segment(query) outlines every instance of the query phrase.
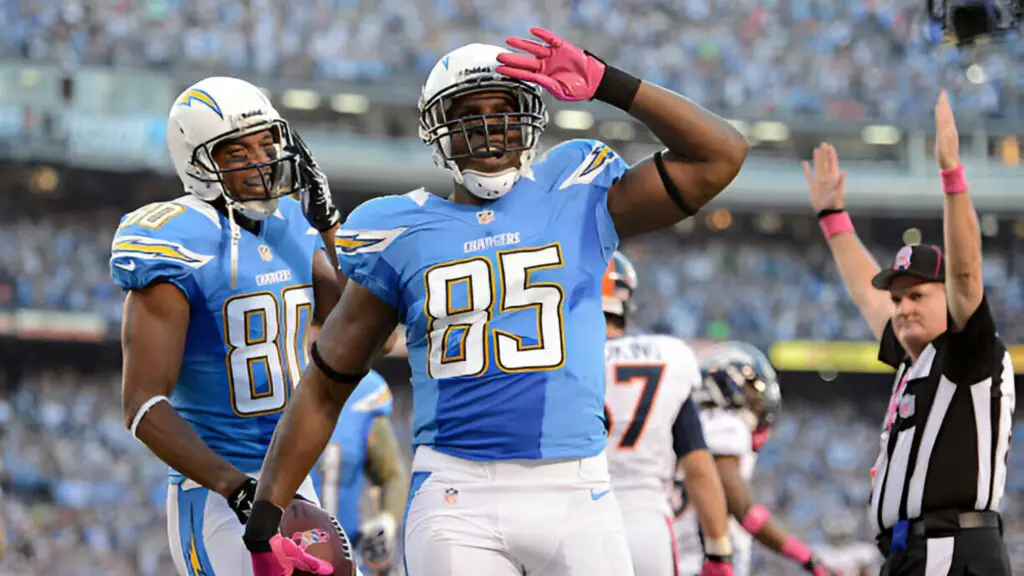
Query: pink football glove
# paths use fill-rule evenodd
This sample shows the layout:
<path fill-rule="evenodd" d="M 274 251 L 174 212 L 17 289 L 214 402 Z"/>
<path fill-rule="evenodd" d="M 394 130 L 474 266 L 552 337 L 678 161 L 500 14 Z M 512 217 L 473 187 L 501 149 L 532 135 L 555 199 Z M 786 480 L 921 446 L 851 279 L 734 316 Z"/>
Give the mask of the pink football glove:
<path fill-rule="evenodd" d="M 333 567 L 327 562 L 309 554 L 305 551 L 306 547 L 305 543 L 300 544 L 289 538 L 285 538 L 279 534 L 275 534 L 270 541 L 271 551 L 262 553 L 250 553 L 254 576 L 291 576 L 296 569 L 319 575 L 328 575 L 333 574 Z"/>
<path fill-rule="evenodd" d="M 734 576 L 734 570 L 731 563 L 709 558 L 706 557 L 701 571 L 700 576 Z"/>
<path fill-rule="evenodd" d="M 497 56 L 498 61 L 504 65 L 497 67 L 497 72 L 512 78 L 540 85 L 560 101 L 580 101 L 589 100 L 593 98 L 604 75 L 606 65 L 576 46 L 562 39 L 546 29 L 535 27 L 530 29 L 531 33 L 545 42 L 547 46 L 531 40 L 517 37 L 508 37 L 507 44 L 511 47 L 531 54 L 503 53 Z"/>

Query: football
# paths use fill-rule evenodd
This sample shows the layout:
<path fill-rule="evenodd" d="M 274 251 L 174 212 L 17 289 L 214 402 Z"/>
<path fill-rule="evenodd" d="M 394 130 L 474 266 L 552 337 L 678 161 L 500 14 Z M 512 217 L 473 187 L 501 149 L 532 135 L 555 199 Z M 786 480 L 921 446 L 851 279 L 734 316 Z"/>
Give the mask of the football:
<path fill-rule="evenodd" d="M 332 564 L 335 576 L 355 576 L 357 569 L 353 557 L 353 552 L 348 537 L 336 519 L 326 511 L 307 501 L 296 499 L 289 505 L 282 518 L 280 528 L 282 535 L 289 536 L 298 541 L 307 542 L 307 552 Z M 301 571 L 294 571 L 295 576 L 306 576 L 310 573 Z"/>

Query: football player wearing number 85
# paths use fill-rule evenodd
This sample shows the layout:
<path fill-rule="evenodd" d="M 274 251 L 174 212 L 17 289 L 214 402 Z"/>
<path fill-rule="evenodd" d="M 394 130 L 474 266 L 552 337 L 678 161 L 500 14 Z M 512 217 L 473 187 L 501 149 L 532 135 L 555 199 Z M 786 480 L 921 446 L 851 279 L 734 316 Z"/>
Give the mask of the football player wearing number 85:
<path fill-rule="evenodd" d="M 251 550 L 275 533 L 283 509 L 327 443 L 343 404 L 398 321 L 405 325 L 414 399 L 414 458 L 404 538 L 406 567 L 409 576 L 629 575 L 633 573 L 620 510 L 610 488 L 603 417 L 605 329 L 599 281 L 620 238 L 668 226 L 688 216 L 721 191 L 737 175 L 748 148 L 742 136 L 727 123 L 680 96 L 616 69 L 544 29 L 532 30 L 545 44 L 512 37 L 507 43 L 529 54 L 514 53 L 496 46 L 469 44 L 441 58 L 427 78 L 420 97 L 420 134 L 439 166 L 451 172 L 454 186 L 446 199 L 423 190 L 372 200 L 353 211 L 339 233 L 340 261 L 348 282 L 342 300 L 321 329 L 299 389 L 275 433 L 245 536 Z M 567 141 L 538 156 L 539 139 L 547 120 L 542 88 L 561 100 L 600 100 L 623 109 L 648 126 L 669 150 L 630 167 L 605 144 L 588 140 Z"/>
<path fill-rule="evenodd" d="M 261 466 L 275 426 L 307 362 L 310 326 L 320 323 L 339 298 L 339 277 L 326 252 L 323 233 L 332 246 L 339 216 L 332 203 L 326 181 L 302 143 L 259 89 L 239 79 L 206 78 L 184 91 L 170 110 L 167 133 L 171 158 L 187 194 L 175 200 L 145 206 L 122 217 L 113 240 L 110 267 L 114 281 L 127 292 L 122 325 L 124 415 L 131 432 L 169 466 L 168 523 L 170 547 L 179 575 L 252 575 L 251 561 L 241 538 Z M 297 492 L 310 501 L 317 501 L 312 482 L 306 479 Z M 295 192 L 302 203 L 284 196 Z"/>

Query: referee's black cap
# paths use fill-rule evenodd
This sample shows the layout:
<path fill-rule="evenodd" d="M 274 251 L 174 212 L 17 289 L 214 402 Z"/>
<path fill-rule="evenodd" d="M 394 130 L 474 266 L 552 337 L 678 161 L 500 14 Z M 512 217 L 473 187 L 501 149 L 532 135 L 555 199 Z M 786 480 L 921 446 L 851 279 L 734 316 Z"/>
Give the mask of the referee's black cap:
<path fill-rule="evenodd" d="M 944 260 L 941 248 L 935 245 L 928 244 L 907 245 L 899 250 L 891 266 L 881 271 L 872 278 L 872 285 L 876 288 L 882 290 L 889 290 L 896 279 L 902 277 L 914 277 L 929 282 L 944 282 L 945 278 Z"/>

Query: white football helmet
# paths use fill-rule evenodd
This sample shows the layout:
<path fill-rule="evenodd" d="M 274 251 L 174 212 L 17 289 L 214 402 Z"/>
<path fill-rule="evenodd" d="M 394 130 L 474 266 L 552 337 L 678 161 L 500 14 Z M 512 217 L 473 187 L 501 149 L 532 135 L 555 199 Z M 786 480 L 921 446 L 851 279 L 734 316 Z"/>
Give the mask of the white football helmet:
<path fill-rule="evenodd" d="M 168 148 L 176 171 L 186 191 L 205 201 L 211 201 L 223 196 L 229 208 L 251 219 L 262 220 L 276 211 L 280 197 L 292 192 L 293 179 L 298 176 L 297 162 L 289 126 L 280 116 L 264 93 L 255 86 L 243 80 L 227 77 L 208 77 L 194 84 L 181 93 L 170 110 L 167 126 Z M 274 131 L 276 152 L 268 162 L 223 170 L 214 160 L 213 152 L 218 143 L 268 129 Z M 265 196 L 256 198 L 238 197 L 225 185 L 223 174 L 238 170 L 250 170 L 271 166 L 271 183 L 264 182 Z"/>
<path fill-rule="evenodd" d="M 442 58 L 434 67 L 423 86 L 419 103 L 420 118 L 419 135 L 426 144 L 434 147 L 433 158 L 437 165 L 450 171 L 455 181 L 476 196 L 488 200 L 496 199 L 504 195 L 530 168 L 540 136 L 546 125 L 548 118 L 541 90 L 537 85 L 503 76 L 495 70 L 499 65 L 496 55 L 510 51 L 497 46 L 475 43 L 457 48 Z M 452 155 L 452 136 L 460 136 L 468 140 L 472 131 L 496 129 L 504 132 L 505 144 L 503 152 L 521 152 L 519 165 L 493 174 L 460 169 L 454 160 L 472 156 L 474 152 Z M 492 91 L 508 91 L 515 97 L 518 103 L 518 110 L 511 113 L 485 114 L 452 119 L 446 116 L 454 99 L 472 94 Z M 521 146 L 508 146 L 509 129 L 521 129 Z M 482 126 L 469 128 L 475 122 Z"/>

